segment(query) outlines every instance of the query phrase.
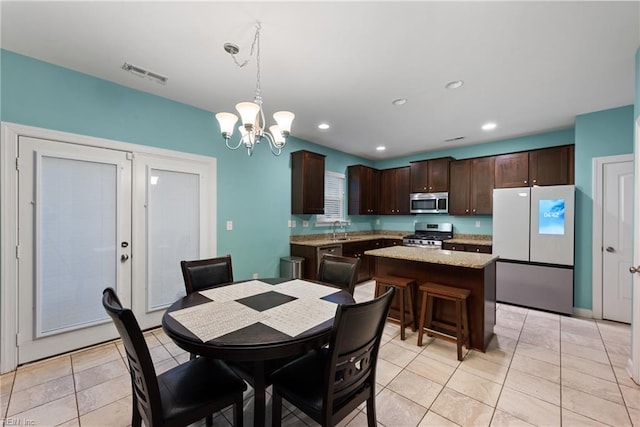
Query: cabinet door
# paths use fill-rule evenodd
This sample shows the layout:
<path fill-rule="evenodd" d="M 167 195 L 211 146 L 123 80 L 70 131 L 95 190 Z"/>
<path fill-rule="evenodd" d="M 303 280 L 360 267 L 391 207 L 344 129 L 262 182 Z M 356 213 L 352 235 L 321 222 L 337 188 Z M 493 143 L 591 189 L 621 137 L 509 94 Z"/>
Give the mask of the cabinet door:
<path fill-rule="evenodd" d="M 532 151 L 529 154 L 529 174 L 531 185 L 538 185 L 542 186 L 551 185 L 563 185 L 570 184 L 572 180 L 570 177 L 570 156 L 571 146 L 562 146 Z"/>
<path fill-rule="evenodd" d="M 410 162 L 410 192 L 428 192 L 428 161 L 419 161 L 415 162 Z"/>
<path fill-rule="evenodd" d="M 396 205 L 396 190 L 395 185 L 396 179 L 396 170 L 394 169 L 380 170 L 380 189 L 381 194 L 378 212 L 386 215 L 395 213 Z"/>
<path fill-rule="evenodd" d="M 449 164 L 450 171 L 449 196 L 449 215 L 467 215 L 470 213 L 469 200 L 471 173 L 471 164 L 470 160 L 460 160 L 458 161 L 454 161 Z"/>
<path fill-rule="evenodd" d="M 488 245 L 466 245 L 465 251 L 469 252 L 482 253 L 490 254 L 492 251 L 492 246 Z"/>
<path fill-rule="evenodd" d="M 348 166 L 348 186 L 349 190 L 348 199 L 348 213 L 352 215 L 359 215 L 376 214 L 378 210 L 378 202 L 379 180 L 378 171 L 369 167 L 361 165 Z"/>
<path fill-rule="evenodd" d="M 522 153 L 517 153 L 501 155 L 495 157 L 495 188 L 509 188 L 529 186 L 528 168 L 529 156 L 528 152 L 520 152 Z"/>
<path fill-rule="evenodd" d="M 406 215 L 410 214 L 410 205 L 409 201 L 410 193 L 410 167 L 403 167 L 401 168 L 397 168 L 395 174 L 395 201 L 395 214 Z"/>
<path fill-rule="evenodd" d="M 472 170 L 470 184 L 470 206 L 472 215 L 487 214 L 492 214 L 494 181 L 495 157 L 484 157 L 480 158 L 475 158 L 471 160 L 472 164 Z"/>
<path fill-rule="evenodd" d="M 291 205 L 291 214 L 324 214 L 324 176 L 325 156 L 307 151 L 302 150 L 291 153 Z"/>
<path fill-rule="evenodd" d="M 428 192 L 444 192 L 449 191 L 449 167 L 451 159 L 449 158 L 441 158 L 443 159 L 428 160 Z"/>

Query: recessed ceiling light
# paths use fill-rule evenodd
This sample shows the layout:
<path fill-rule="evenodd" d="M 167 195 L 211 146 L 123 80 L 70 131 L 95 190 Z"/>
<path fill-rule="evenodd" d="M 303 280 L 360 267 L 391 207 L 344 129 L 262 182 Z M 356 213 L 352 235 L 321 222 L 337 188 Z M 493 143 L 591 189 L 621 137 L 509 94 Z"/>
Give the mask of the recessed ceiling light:
<path fill-rule="evenodd" d="M 386 149 L 386 147 L 384 146 L 377 146 L 376 149 L 378 151 L 385 151 Z"/>
<path fill-rule="evenodd" d="M 399 99 L 394 99 L 392 102 L 392 104 L 397 106 L 406 104 L 407 103 L 407 99 L 405 98 L 397 98 Z"/>
<path fill-rule="evenodd" d="M 487 122 L 489 123 L 485 123 L 482 127 L 482 129 L 486 131 L 495 129 L 497 125 L 493 122 Z"/>
<path fill-rule="evenodd" d="M 464 84 L 465 83 L 461 80 L 456 80 L 454 81 L 449 82 L 444 86 L 448 89 L 457 89 L 463 86 Z"/>
<path fill-rule="evenodd" d="M 320 123 L 318 126 L 318 128 L 322 130 L 326 130 L 330 128 L 330 125 L 326 123 Z"/>

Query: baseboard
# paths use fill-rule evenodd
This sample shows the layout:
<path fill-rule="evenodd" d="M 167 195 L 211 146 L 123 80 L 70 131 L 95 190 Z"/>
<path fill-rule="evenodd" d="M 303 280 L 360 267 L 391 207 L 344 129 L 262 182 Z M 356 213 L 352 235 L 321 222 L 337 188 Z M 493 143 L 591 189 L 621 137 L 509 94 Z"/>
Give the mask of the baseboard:
<path fill-rule="evenodd" d="M 593 315 L 593 311 L 589 309 L 580 308 L 576 307 L 573 307 L 573 316 L 587 318 L 592 319 L 590 318 L 594 318 Z"/>

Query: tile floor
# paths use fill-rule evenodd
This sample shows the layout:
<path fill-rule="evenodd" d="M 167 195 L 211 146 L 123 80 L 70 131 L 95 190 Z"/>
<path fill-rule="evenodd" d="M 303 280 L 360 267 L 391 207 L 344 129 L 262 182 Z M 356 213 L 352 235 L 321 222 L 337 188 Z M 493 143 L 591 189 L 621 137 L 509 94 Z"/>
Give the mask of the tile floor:
<path fill-rule="evenodd" d="M 400 340 L 398 326 L 387 324 L 379 357 L 377 376 L 377 412 L 379 425 L 388 427 L 477 425 L 482 426 L 530 425 L 543 426 L 640 426 L 640 388 L 627 377 L 624 368 L 630 347 L 630 329 L 627 325 L 561 316 L 502 304 L 498 306 L 495 336 L 487 352 L 468 351 L 462 363 L 457 361 L 454 344 L 438 340 L 429 339 L 423 347 L 416 347 L 417 334 L 409 332 L 405 341 Z M 130 424 L 131 390 L 122 344 L 117 341 L 19 367 L 16 371 L 0 376 L 0 425 L 71 426 L 126 426 Z M 176 345 L 159 329 L 145 334 L 158 373 L 189 359 Z M 293 407 L 284 407 L 283 424 L 289 426 L 314 425 L 311 421 Z M 349 427 L 366 426 L 365 412 L 354 412 L 340 424 Z M 364 300 L 373 297 L 373 281 L 356 287 L 356 300 Z M 252 398 L 249 390 L 245 403 L 245 425 L 252 425 Z M 228 426 L 231 418 L 229 409 L 215 416 L 215 426 Z"/>

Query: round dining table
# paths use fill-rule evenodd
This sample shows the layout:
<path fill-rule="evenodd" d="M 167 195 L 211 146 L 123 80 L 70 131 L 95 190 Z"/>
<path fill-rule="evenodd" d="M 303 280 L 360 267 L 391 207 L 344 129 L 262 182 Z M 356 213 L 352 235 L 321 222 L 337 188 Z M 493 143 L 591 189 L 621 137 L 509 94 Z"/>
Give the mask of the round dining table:
<path fill-rule="evenodd" d="M 253 383 L 254 393 L 254 426 L 265 426 L 266 401 L 265 390 L 269 384 L 268 377 L 274 366 L 278 366 L 284 360 L 291 359 L 310 350 L 319 348 L 328 342 L 333 322 L 333 317 L 294 335 L 290 335 L 271 326 L 266 322 L 257 321 L 206 341 L 202 339 L 175 318 L 179 311 L 212 302 L 206 291 L 191 293 L 173 303 L 163 315 L 162 324 L 165 333 L 181 348 L 192 354 L 229 361 L 232 367 L 239 367 L 240 373 Z M 278 292 L 277 285 L 292 281 L 290 278 L 254 279 L 262 288 L 260 293 L 239 298 L 234 301 L 257 312 L 263 312 L 280 306 L 280 313 L 287 313 L 288 304 L 299 299 L 299 296 Z M 308 309 L 313 310 L 313 303 L 327 308 L 326 302 L 337 304 L 354 303 L 354 297 L 345 290 L 335 287 L 335 291 L 323 296 L 304 297 L 304 304 L 311 304 Z M 229 313 L 224 310 L 212 310 L 207 315 L 211 317 L 209 322 L 228 322 Z M 290 321 L 294 324 L 298 323 L 303 325 L 308 315 L 292 308 Z M 315 281 L 304 281 L 293 279 L 303 283 L 295 283 L 304 286 L 304 282 L 316 290 L 322 289 L 314 285 L 331 286 Z M 227 287 L 252 281 L 233 282 Z"/>

